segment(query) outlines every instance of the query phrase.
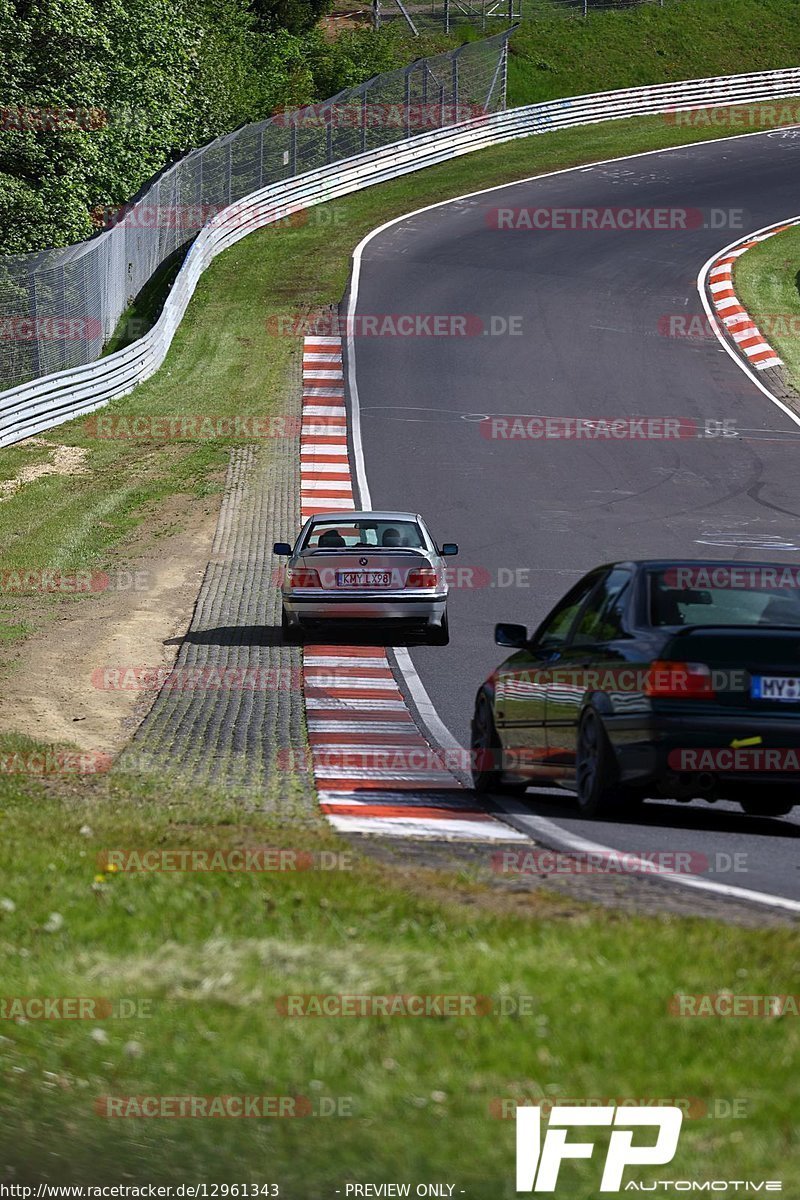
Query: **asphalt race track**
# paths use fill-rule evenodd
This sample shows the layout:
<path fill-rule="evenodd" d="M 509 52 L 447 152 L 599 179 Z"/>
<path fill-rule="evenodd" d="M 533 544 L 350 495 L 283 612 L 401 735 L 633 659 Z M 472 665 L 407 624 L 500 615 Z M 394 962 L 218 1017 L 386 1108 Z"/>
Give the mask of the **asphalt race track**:
<path fill-rule="evenodd" d="M 596 564 L 613 559 L 672 556 L 800 561 L 800 427 L 760 392 L 713 337 L 665 337 L 670 316 L 703 316 L 695 279 L 707 259 L 740 236 L 800 212 L 800 128 L 650 154 L 509 186 L 412 215 L 376 234 L 364 247 L 354 314 L 461 314 L 480 318 L 486 330 L 514 318 L 522 335 L 482 333 L 466 337 L 356 336 L 353 342 L 364 457 L 373 507 L 422 510 L 436 537 L 460 543 L 459 566 L 475 568 L 473 586 L 455 587 L 450 600 L 451 644 L 446 648 L 413 647 L 411 658 L 441 719 L 464 746 L 476 687 L 505 653 L 493 644 L 493 625 L 499 618 L 535 625 L 575 579 Z M 520 822 L 536 836 L 579 838 L 628 851 L 689 850 L 710 856 L 746 853 L 746 873 L 720 873 L 718 882 L 800 900 L 800 808 L 788 819 L 751 818 L 728 804 L 648 802 L 635 824 L 581 820 L 567 797 L 528 791 Z M 584 417 L 677 417 L 687 422 L 732 421 L 737 436 L 636 440 L 498 440 L 482 436 L 484 414 Z M 497 229 L 491 211 L 499 207 L 696 209 L 688 227 L 659 230 Z"/>

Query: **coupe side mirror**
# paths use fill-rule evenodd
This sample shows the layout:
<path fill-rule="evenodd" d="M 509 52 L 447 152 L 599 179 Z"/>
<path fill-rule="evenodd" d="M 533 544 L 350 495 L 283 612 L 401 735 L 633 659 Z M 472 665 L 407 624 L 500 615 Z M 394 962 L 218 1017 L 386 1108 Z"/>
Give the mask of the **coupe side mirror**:
<path fill-rule="evenodd" d="M 459 550 L 457 543 L 443 543 L 440 552 L 441 556 L 454 556 L 458 554 Z"/>
<path fill-rule="evenodd" d="M 277 555 L 291 556 L 292 552 L 292 548 L 290 544 L 285 542 L 275 542 L 273 548 L 273 553 Z"/>
<path fill-rule="evenodd" d="M 528 632 L 525 625 L 510 623 L 498 623 L 495 627 L 495 641 L 497 645 L 513 648 L 526 648 L 528 644 Z"/>

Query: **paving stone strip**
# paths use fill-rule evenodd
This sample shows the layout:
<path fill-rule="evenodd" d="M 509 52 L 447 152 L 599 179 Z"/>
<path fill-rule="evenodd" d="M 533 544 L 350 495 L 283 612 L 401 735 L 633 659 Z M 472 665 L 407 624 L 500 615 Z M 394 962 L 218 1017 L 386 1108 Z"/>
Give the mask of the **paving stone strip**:
<path fill-rule="evenodd" d="M 257 793 L 257 808 L 316 812 L 313 790 L 302 776 L 294 777 L 290 800 L 273 760 L 280 751 L 305 745 L 300 648 L 282 644 L 280 628 L 280 598 L 275 575 L 278 562 L 272 554 L 272 542 L 294 538 L 298 527 L 299 450 L 297 437 L 274 438 L 267 446 L 235 448 L 231 453 L 214 542 L 190 626 L 180 648 L 174 668 L 130 744 L 120 757 L 117 769 L 165 773 L 184 782 L 214 785 Z"/>

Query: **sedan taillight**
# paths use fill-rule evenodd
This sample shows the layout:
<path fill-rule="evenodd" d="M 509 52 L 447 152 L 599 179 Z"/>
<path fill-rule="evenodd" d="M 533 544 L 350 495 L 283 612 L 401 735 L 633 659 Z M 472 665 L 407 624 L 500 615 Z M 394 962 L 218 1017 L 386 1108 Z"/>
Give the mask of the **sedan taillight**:
<path fill-rule="evenodd" d="M 288 575 L 288 582 L 290 587 L 321 587 L 319 573 L 315 569 L 305 568 L 294 568 L 289 570 Z"/>
<path fill-rule="evenodd" d="M 644 694 L 649 697 L 677 699 L 689 698 L 708 699 L 715 697 L 711 671 L 707 664 L 656 660 L 650 665 L 643 689 Z"/>
<path fill-rule="evenodd" d="M 438 582 L 438 576 L 436 571 L 432 568 L 419 568 L 409 572 L 406 582 L 407 587 L 415 587 L 426 588 L 436 586 Z"/>

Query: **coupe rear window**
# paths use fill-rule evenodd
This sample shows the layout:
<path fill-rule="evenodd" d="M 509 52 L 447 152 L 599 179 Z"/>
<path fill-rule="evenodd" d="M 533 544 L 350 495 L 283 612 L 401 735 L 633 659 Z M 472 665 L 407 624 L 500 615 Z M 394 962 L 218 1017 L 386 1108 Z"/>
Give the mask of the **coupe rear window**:
<path fill-rule="evenodd" d="M 354 547 L 368 547 L 425 549 L 425 545 L 420 529 L 416 522 L 404 521 L 337 521 L 314 522 L 301 549 L 338 549 Z"/>
<path fill-rule="evenodd" d="M 795 568 L 768 567 L 743 563 L 677 566 L 649 573 L 650 621 L 655 626 L 800 626 L 800 572 Z"/>

